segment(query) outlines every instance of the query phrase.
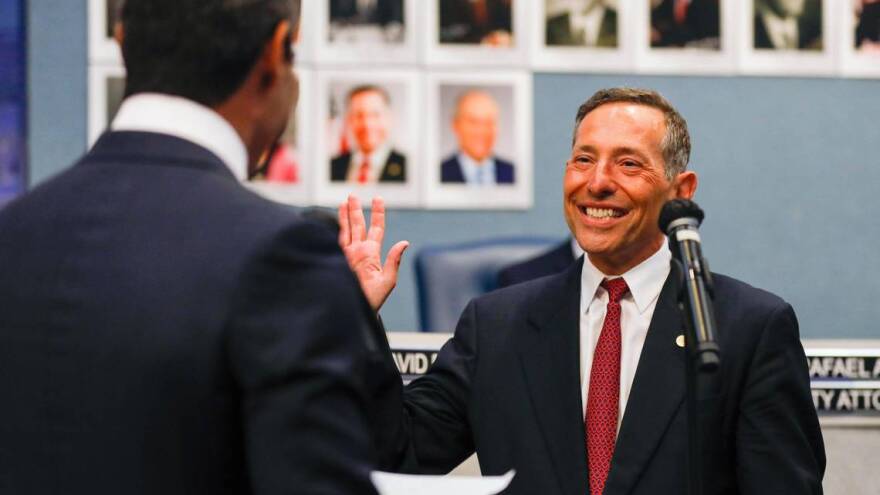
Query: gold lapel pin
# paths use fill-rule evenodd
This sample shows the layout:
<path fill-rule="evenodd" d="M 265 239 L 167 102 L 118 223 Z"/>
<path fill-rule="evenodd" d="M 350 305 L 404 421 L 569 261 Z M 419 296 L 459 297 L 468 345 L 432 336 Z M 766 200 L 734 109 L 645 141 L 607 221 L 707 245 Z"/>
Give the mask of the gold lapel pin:
<path fill-rule="evenodd" d="M 684 335 L 679 335 L 678 337 L 677 335 L 675 342 L 678 347 L 684 348 L 685 346 L 685 339 Z"/>

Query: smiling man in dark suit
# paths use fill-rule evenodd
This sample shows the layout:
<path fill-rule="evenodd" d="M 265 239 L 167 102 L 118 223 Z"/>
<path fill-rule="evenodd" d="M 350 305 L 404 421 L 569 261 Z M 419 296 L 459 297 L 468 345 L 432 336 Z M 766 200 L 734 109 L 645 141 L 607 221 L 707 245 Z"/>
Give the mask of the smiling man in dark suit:
<path fill-rule="evenodd" d="M 578 109 L 572 147 L 563 182 L 564 213 L 570 230 L 587 255 L 562 273 L 502 289 L 473 300 L 463 312 L 453 338 L 445 344 L 427 374 L 402 388 L 386 349 L 386 381 L 372 380 L 385 411 L 381 417 L 382 461 L 386 468 L 422 472 L 447 472 L 475 451 L 483 474 L 500 474 L 512 468 L 517 471 L 508 494 L 686 494 L 685 354 L 670 253 L 657 219 L 666 200 L 693 197 L 698 176 L 687 169 L 691 144 L 685 120 L 661 95 L 649 90 L 614 88 L 597 92 Z M 707 494 L 821 494 L 825 454 L 794 312 L 789 304 L 774 295 L 725 276 L 715 275 L 715 310 L 722 353 L 721 370 L 698 383 L 699 424 L 704 453 L 699 460 Z M 341 243 L 367 294 L 387 290 L 389 275 L 380 270 L 378 245 L 363 242 L 356 203 L 341 209 Z M 372 237 L 381 240 L 382 223 Z"/>
<path fill-rule="evenodd" d="M 349 182 L 359 184 L 378 183 L 398 183 L 406 181 L 406 155 L 392 148 L 390 136 L 392 124 L 390 106 L 391 101 L 387 91 L 377 85 L 361 85 L 350 90 L 346 98 L 347 109 L 346 114 L 346 126 L 354 139 L 355 150 L 347 151 L 331 159 L 330 168 L 331 182 Z"/>
<path fill-rule="evenodd" d="M 7 494 L 197 494 L 374 493 L 367 476 L 374 462 L 369 413 L 360 376 L 376 322 L 329 228 L 249 192 L 240 182 L 283 131 L 298 95 L 291 43 L 298 27 L 300 2 L 291 0 L 126 0 L 118 31 L 127 72 L 126 98 L 109 129 L 77 163 L 0 211 L 0 391 L 0 492 Z"/>

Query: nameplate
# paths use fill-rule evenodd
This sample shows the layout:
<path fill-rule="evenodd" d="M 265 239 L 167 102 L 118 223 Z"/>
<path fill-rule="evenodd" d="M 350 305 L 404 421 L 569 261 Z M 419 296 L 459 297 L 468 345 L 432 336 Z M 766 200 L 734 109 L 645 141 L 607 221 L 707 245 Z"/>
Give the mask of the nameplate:
<path fill-rule="evenodd" d="M 825 423 L 880 425 L 880 345 L 856 347 L 806 347 L 807 363 L 810 378 L 813 403 Z"/>
<path fill-rule="evenodd" d="M 880 426 L 880 340 L 861 341 L 847 340 L 804 340 L 804 345 L 811 385 L 812 400 L 824 424 L 857 426 L 864 425 Z M 436 359 L 440 348 L 452 335 L 444 333 L 418 333 L 388 332 L 394 360 L 405 383 L 424 375 Z"/>

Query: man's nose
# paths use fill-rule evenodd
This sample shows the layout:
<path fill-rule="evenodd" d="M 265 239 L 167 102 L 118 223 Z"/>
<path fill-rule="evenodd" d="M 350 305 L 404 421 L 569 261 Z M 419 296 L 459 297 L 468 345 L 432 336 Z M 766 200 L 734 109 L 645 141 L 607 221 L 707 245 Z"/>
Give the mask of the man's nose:
<path fill-rule="evenodd" d="M 607 162 L 599 162 L 592 170 L 588 179 L 587 186 L 588 192 L 592 195 L 598 197 L 605 197 L 614 193 L 616 189 L 616 184 L 613 177 L 613 165 Z"/>

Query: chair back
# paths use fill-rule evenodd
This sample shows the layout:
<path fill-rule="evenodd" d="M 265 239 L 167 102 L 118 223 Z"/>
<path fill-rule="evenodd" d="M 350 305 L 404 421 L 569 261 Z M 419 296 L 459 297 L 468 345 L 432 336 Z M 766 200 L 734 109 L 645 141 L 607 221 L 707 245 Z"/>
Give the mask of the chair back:
<path fill-rule="evenodd" d="M 511 237 L 439 246 L 430 246 L 422 249 L 415 258 L 416 281 L 418 294 L 420 327 L 422 331 L 452 332 L 465 306 L 471 299 L 497 288 L 497 274 L 503 268 L 513 263 L 538 255 L 559 243 L 559 238 Z"/>

